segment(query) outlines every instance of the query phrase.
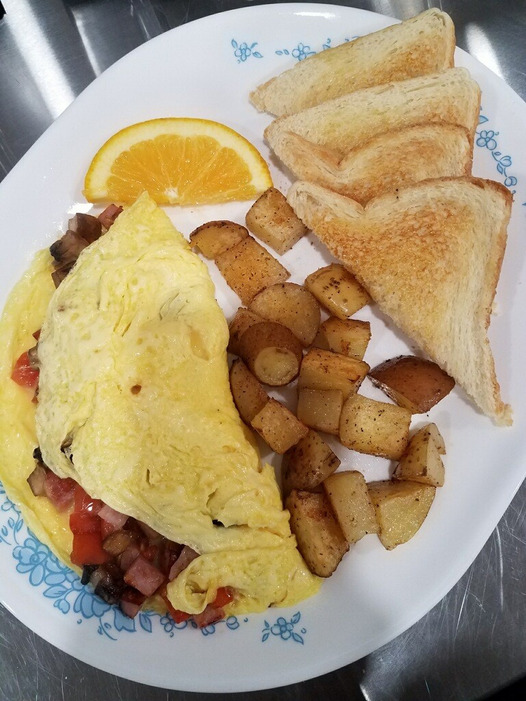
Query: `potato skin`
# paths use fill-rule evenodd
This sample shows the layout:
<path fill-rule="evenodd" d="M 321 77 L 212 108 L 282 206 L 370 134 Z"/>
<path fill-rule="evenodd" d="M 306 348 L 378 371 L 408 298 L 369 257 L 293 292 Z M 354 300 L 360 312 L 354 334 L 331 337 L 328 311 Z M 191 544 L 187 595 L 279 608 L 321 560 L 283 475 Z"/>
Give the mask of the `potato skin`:
<path fill-rule="evenodd" d="M 241 417 L 245 423 L 250 424 L 255 415 L 259 413 L 268 400 L 268 396 L 262 386 L 245 365 L 242 360 L 238 358 L 233 363 L 230 370 L 230 381 L 231 389 L 235 404 Z"/>
<path fill-rule="evenodd" d="M 371 370 L 369 376 L 374 385 L 380 388 L 396 403 L 408 409 L 413 413 L 426 413 L 450 392 L 455 385 L 455 381 L 434 362 L 417 356 L 398 356 L 382 363 Z"/>
<path fill-rule="evenodd" d="M 229 352 L 235 355 L 240 355 L 240 347 L 239 345 L 240 339 L 244 332 L 253 324 L 264 320 L 259 315 L 243 307 L 240 307 L 232 319 L 229 324 L 229 333 L 230 335 L 228 347 L 228 352 Z"/>
<path fill-rule="evenodd" d="M 290 330 L 284 326 L 275 322 L 262 321 L 253 324 L 248 327 L 239 340 L 239 353 L 251 371 L 259 381 L 272 386 L 282 386 L 287 384 L 298 375 L 303 355 L 302 350 L 302 345 Z"/>

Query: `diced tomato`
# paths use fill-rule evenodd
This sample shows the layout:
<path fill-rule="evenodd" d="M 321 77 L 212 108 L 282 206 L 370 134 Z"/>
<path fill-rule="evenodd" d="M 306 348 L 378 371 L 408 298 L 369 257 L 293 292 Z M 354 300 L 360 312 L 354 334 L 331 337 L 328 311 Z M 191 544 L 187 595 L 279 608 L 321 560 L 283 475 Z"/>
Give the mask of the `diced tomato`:
<path fill-rule="evenodd" d="M 100 533 L 101 524 L 101 520 L 98 515 L 92 513 L 87 511 L 80 511 L 78 512 L 73 512 L 70 516 L 69 522 L 71 531 L 75 535 L 89 533 Z"/>
<path fill-rule="evenodd" d="M 153 565 L 145 558 L 140 554 L 133 562 L 124 575 L 124 582 L 138 590 L 146 596 L 150 596 L 154 594 L 157 589 L 164 583 L 165 579 L 164 575 Z"/>
<path fill-rule="evenodd" d="M 64 511 L 71 506 L 74 500 L 74 496 L 76 487 L 76 482 L 70 478 L 60 478 L 51 471 L 48 471 L 44 483 L 44 490 L 46 495 L 58 511 Z"/>
<path fill-rule="evenodd" d="M 108 561 L 110 556 L 102 547 L 102 540 L 100 532 L 96 533 L 85 533 L 74 535 L 73 542 L 73 546 L 71 556 L 72 563 L 81 566 L 91 564 L 102 564 Z"/>
<path fill-rule="evenodd" d="M 32 334 L 33 338 L 38 341 L 41 333 L 41 329 L 39 329 Z"/>
<path fill-rule="evenodd" d="M 231 587 L 219 587 L 217 591 L 215 600 L 210 604 L 215 608 L 221 608 L 225 606 L 233 600 L 234 596 L 233 591 Z"/>
<path fill-rule="evenodd" d="M 168 598 L 166 590 L 166 586 L 163 586 L 158 592 L 161 596 L 165 604 L 170 615 L 173 619 L 175 623 L 181 623 L 191 618 L 191 614 L 175 609 Z"/>
<path fill-rule="evenodd" d="M 74 497 L 74 512 L 83 511 L 90 512 L 97 515 L 104 504 L 101 500 L 91 498 L 80 485 L 77 484 Z"/>
<path fill-rule="evenodd" d="M 16 362 L 11 375 L 11 379 L 19 385 L 30 389 L 34 389 L 38 386 L 39 370 L 32 367 L 29 358 L 27 351 L 20 355 Z"/>

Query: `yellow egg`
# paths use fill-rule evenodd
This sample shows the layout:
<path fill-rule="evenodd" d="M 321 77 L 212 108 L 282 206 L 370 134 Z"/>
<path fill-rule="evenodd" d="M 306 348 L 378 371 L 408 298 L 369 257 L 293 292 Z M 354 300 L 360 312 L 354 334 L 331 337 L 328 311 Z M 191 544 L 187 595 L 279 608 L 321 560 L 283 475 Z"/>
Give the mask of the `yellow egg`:
<path fill-rule="evenodd" d="M 65 517 L 56 513 L 45 498 L 34 497 L 25 482 L 34 465 L 30 454 L 39 443 L 45 463 L 61 477 L 73 477 L 93 498 L 99 498 L 113 508 L 142 521 L 172 541 L 192 546 L 201 555 L 169 585 L 168 595 L 175 608 L 197 614 L 214 599 L 217 587 L 232 586 L 238 594 L 228 613 L 259 611 L 270 605 L 290 605 L 316 592 L 320 581 L 308 571 L 295 546 L 272 467 L 261 466 L 254 440 L 235 409 L 229 386 L 227 356 L 228 328 L 207 269 L 161 209 L 145 194 L 121 214 L 108 233 L 82 252 L 73 270 L 53 294 L 49 273 L 49 255 L 42 252 L 10 297 L 1 325 L 3 343 L 0 368 L 0 431 L 8 438 L 0 453 L 0 475 L 10 496 L 21 505 L 30 527 L 68 563 L 72 540 Z M 27 393 L 8 378 L 16 356 L 31 345 L 30 334 L 42 325 L 38 351 L 40 365 L 39 398 L 36 414 Z M 15 462 L 19 467 L 11 477 L 7 474 Z"/>

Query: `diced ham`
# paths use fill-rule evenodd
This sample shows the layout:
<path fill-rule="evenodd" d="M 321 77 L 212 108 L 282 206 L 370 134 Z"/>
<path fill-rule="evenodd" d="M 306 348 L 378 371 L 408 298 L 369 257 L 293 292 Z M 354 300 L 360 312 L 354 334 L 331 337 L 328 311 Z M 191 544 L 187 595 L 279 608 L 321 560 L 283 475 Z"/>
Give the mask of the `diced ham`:
<path fill-rule="evenodd" d="M 54 505 L 58 511 L 64 511 L 73 504 L 76 486 L 76 482 L 70 478 L 61 479 L 51 471 L 48 471 L 44 482 L 44 490 L 46 495 Z"/>
<path fill-rule="evenodd" d="M 105 521 L 114 526 L 114 530 L 122 529 L 126 522 L 128 518 L 128 516 L 119 512 L 104 504 L 98 513 L 101 519 Z"/>
<path fill-rule="evenodd" d="M 222 608 L 216 608 L 209 604 L 202 613 L 193 615 L 193 619 L 196 624 L 199 628 L 205 627 L 211 624 L 224 618 L 225 614 Z"/>
<path fill-rule="evenodd" d="M 145 596 L 135 589 L 131 587 L 126 587 L 121 596 L 120 607 L 123 613 L 133 619 L 139 611 L 146 598 Z"/>
<path fill-rule="evenodd" d="M 146 596 L 152 596 L 158 588 L 164 582 L 165 578 L 163 574 L 153 565 L 140 554 L 133 562 L 124 575 L 124 581 L 129 585 L 137 589 Z"/>
<path fill-rule="evenodd" d="M 170 582 L 177 577 L 193 560 L 199 556 L 197 552 L 188 546 L 184 546 L 184 547 L 179 556 L 172 566 L 168 576 Z"/>
<path fill-rule="evenodd" d="M 105 229 L 109 229 L 114 222 L 117 217 L 122 211 L 123 208 L 114 204 L 110 204 L 102 213 L 97 216 L 102 225 Z"/>

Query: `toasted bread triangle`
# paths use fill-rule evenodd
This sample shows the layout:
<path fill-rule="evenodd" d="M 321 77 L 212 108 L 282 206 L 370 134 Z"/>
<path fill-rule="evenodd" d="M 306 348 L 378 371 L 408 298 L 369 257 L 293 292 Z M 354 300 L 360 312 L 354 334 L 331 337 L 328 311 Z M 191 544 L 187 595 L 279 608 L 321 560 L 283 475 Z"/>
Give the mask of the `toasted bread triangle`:
<path fill-rule="evenodd" d="M 385 313 L 462 387 L 480 409 L 498 424 L 511 424 L 511 408 L 502 402 L 487 330 L 507 239 L 507 226 L 511 211 L 512 195 L 503 185 L 489 180 L 465 177 L 430 180 L 374 198 L 364 207 L 355 201 L 316 185 L 300 181 L 295 183 L 289 192 L 288 199 L 296 213 L 340 261 L 353 272 Z"/>
<path fill-rule="evenodd" d="M 450 17 L 435 7 L 410 19 L 318 53 L 297 64 L 292 68 L 271 79 L 252 92 L 250 98 L 256 108 L 279 116 L 294 113 L 332 98 L 360 89 L 397 80 L 401 80 L 443 70 L 453 65 L 455 44 L 455 33 L 453 23 Z"/>

